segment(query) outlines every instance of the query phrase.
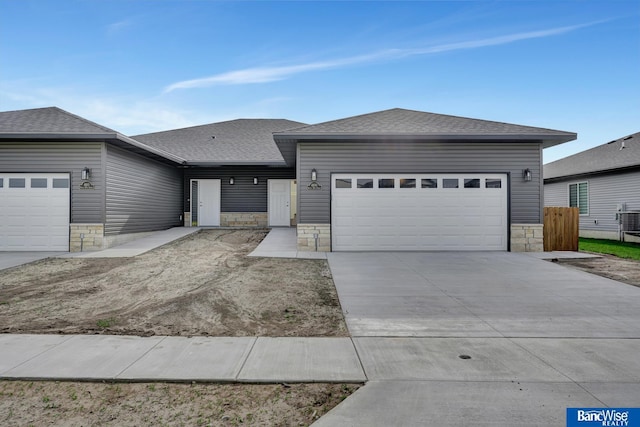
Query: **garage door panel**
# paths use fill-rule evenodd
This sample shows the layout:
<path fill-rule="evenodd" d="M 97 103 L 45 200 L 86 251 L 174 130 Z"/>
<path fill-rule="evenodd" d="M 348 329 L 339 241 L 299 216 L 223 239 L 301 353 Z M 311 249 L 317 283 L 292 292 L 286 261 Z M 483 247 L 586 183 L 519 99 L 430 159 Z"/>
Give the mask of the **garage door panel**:
<path fill-rule="evenodd" d="M 333 176 L 333 180 L 349 178 L 355 183 L 358 178 L 373 178 L 375 187 L 365 189 L 332 187 L 332 241 L 334 250 L 507 250 L 507 175 L 464 174 L 394 175 L 385 174 L 384 178 L 394 180 L 395 188 L 377 188 L 381 175 L 340 174 Z M 465 179 L 472 179 L 477 188 L 443 188 L 443 179 L 457 179 L 459 186 L 464 186 Z M 420 188 L 422 178 L 437 180 L 438 188 Z M 417 188 L 400 188 L 400 179 L 415 179 Z M 487 177 L 494 183 L 496 178 L 501 181 L 501 188 L 486 188 L 485 184 Z"/>
<path fill-rule="evenodd" d="M 0 173 L 0 178 L 4 185 L 0 186 L 0 250 L 23 251 L 52 251 L 56 250 L 67 251 L 69 247 L 69 215 L 70 205 L 69 174 L 49 173 L 12 174 Z M 58 186 L 62 182 L 67 182 L 66 188 L 53 188 L 54 179 L 62 181 L 56 181 Z M 25 182 L 24 187 L 11 187 L 8 182 Z"/>

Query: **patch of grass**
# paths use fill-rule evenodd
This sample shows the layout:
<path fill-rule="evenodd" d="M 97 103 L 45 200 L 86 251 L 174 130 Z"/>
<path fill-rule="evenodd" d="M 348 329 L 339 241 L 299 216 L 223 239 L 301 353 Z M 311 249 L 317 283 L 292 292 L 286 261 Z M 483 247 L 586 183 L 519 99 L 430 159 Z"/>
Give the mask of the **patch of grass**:
<path fill-rule="evenodd" d="M 614 255 L 623 258 L 638 260 L 640 260 L 640 244 L 627 242 L 621 242 L 612 240 L 581 238 L 579 240 L 579 250 L 583 251 Z"/>
<path fill-rule="evenodd" d="M 97 326 L 104 329 L 112 326 L 116 323 L 115 319 L 111 318 L 107 319 L 100 319 L 96 322 Z"/>

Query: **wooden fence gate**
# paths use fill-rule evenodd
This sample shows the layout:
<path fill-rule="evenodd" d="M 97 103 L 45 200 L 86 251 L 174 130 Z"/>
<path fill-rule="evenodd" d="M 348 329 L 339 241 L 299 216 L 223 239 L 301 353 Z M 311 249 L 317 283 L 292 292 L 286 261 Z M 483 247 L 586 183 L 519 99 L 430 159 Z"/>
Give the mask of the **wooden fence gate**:
<path fill-rule="evenodd" d="M 544 207 L 544 251 L 578 251 L 579 233 L 579 209 L 576 207 Z"/>

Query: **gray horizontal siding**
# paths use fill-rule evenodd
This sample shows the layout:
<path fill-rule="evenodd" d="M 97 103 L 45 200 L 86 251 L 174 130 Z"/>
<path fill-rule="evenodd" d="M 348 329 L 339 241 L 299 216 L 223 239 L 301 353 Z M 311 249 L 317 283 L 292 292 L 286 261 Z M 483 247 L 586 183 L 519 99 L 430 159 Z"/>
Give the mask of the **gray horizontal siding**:
<path fill-rule="evenodd" d="M 71 206 L 70 219 L 71 223 L 104 223 L 104 173 L 102 169 L 101 155 L 104 143 L 98 142 L 0 142 L 0 172 L 29 173 L 70 173 L 71 179 Z M 85 167 L 91 168 L 93 189 L 80 189 L 81 179 L 81 170 Z"/>
<path fill-rule="evenodd" d="M 568 185 L 577 182 L 588 182 L 589 202 L 589 214 L 580 216 L 580 230 L 586 230 L 618 232 L 618 224 L 615 217 L 618 203 L 626 203 L 626 210 L 640 210 L 640 170 L 622 173 L 594 175 L 585 178 L 568 180 L 545 185 L 545 206 L 568 206 Z"/>
<path fill-rule="evenodd" d="M 185 212 L 190 211 L 189 192 L 189 183 L 191 179 L 221 179 L 221 212 L 267 212 L 267 179 L 295 179 L 295 169 L 291 168 L 266 167 L 258 166 L 240 166 L 236 167 L 198 168 L 189 168 L 184 171 L 184 195 L 184 206 Z M 259 177 L 259 185 L 253 185 L 253 177 Z M 234 177 L 235 181 L 234 185 L 229 184 L 229 177 Z"/>
<path fill-rule="evenodd" d="M 112 146 L 107 146 L 106 161 L 106 183 L 107 181 L 105 235 L 142 232 L 160 230 L 182 225 L 180 218 L 182 214 L 181 206 L 182 200 L 182 171 L 177 169 Z"/>
<path fill-rule="evenodd" d="M 427 143 L 405 142 L 376 142 L 298 143 L 298 165 L 300 177 L 298 183 L 298 207 L 299 223 L 330 223 L 330 177 L 332 173 L 455 173 L 470 172 L 511 173 L 510 212 L 512 223 L 542 223 L 541 164 L 540 146 L 536 143 Z M 309 190 L 310 172 L 314 167 L 318 173 L 318 182 L 322 186 L 322 190 Z M 522 171 L 527 168 L 532 171 L 533 178 L 532 182 L 523 182 Z"/>
<path fill-rule="evenodd" d="M 568 189 L 566 183 L 558 182 L 559 183 L 545 184 L 544 187 L 544 207 L 568 207 Z"/>

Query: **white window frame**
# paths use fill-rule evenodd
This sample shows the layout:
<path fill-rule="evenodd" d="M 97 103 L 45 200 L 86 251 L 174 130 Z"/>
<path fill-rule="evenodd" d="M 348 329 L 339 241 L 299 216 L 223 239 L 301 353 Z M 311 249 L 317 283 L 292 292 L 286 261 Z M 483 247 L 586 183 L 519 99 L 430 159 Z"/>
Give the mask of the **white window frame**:
<path fill-rule="evenodd" d="M 580 211 L 580 184 L 585 184 L 587 189 L 586 194 L 586 213 L 579 213 L 580 216 L 589 216 L 590 214 L 589 191 L 590 193 L 589 182 L 587 181 L 579 181 L 575 182 L 567 184 L 567 206 L 572 207 L 577 207 Z M 577 206 L 571 206 L 571 186 L 576 184 L 576 196 Z"/>

